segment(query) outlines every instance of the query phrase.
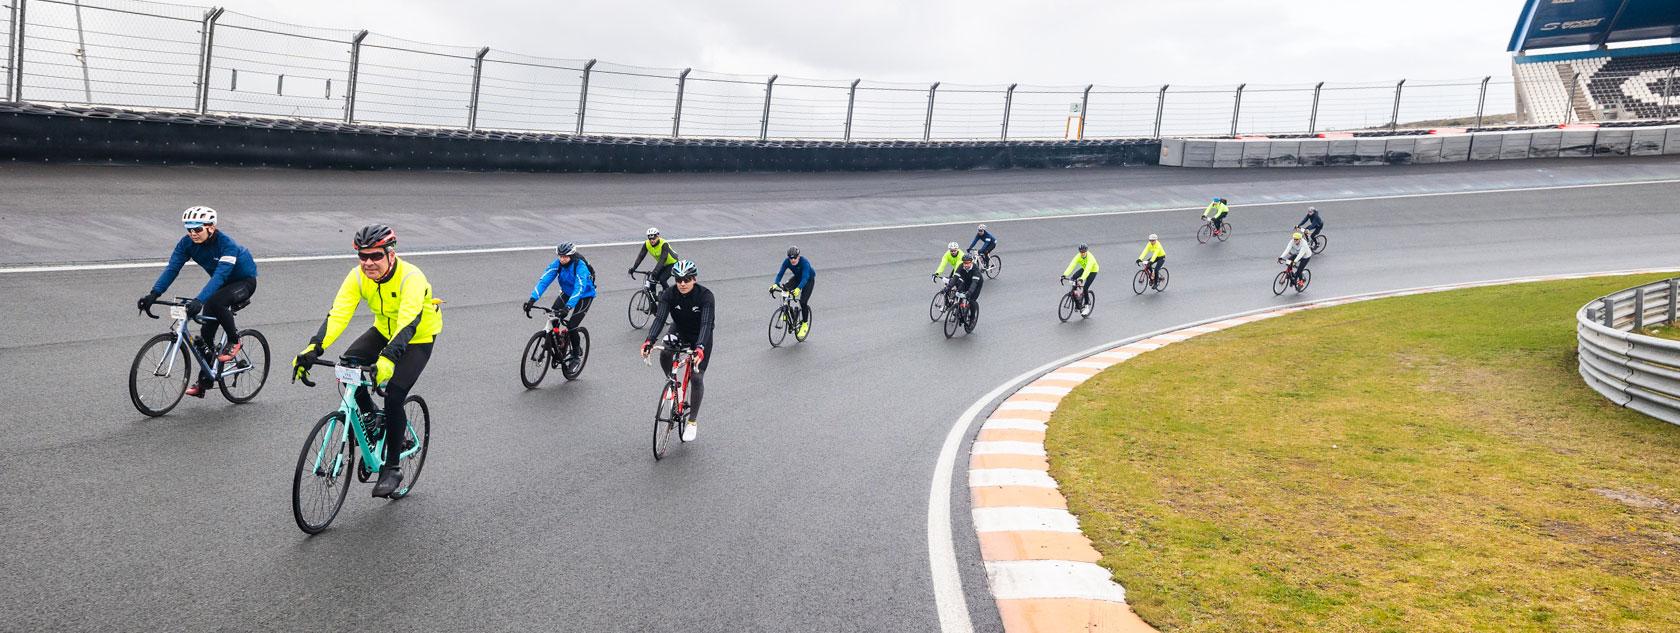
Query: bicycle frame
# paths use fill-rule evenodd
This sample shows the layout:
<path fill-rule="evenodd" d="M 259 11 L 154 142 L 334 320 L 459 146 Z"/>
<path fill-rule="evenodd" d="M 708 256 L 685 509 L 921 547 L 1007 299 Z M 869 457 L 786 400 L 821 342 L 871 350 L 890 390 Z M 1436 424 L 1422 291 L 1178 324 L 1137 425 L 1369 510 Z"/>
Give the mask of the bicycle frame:
<path fill-rule="evenodd" d="M 348 441 L 352 431 L 363 461 L 370 472 L 378 473 L 383 466 L 384 445 L 390 438 L 383 435 L 375 445 L 370 445 L 360 410 L 355 395 L 360 388 L 371 388 L 371 381 L 366 380 L 366 368 L 349 368 L 335 365 L 335 370 L 339 371 L 337 378 L 340 385 L 341 399 L 338 411 L 344 415 L 345 426 L 342 430 L 333 427 L 341 422 L 336 419 L 330 420 L 315 458 L 314 468 L 319 472 L 328 441 L 338 432 L 340 441 Z M 423 447 L 418 444 L 400 453 L 399 459 L 406 459 Z M 408 420 L 406 430 L 408 434 L 415 435 L 412 422 Z M 354 371 L 357 377 L 352 380 L 345 375 L 346 370 Z M 334 471 L 345 465 L 333 464 Z"/>
<path fill-rule="evenodd" d="M 189 350 L 194 359 L 198 362 L 200 367 L 206 368 L 212 380 L 228 377 L 249 371 L 252 367 L 236 368 L 224 372 L 223 363 L 217 358 L 204 356 L 196 346 L 186 344 L 191 339 L 187 329 L 188 318 L 183 314 L 176 316 L 172 308 L 172 314 L 175 318 L 171 328 L 175 334 L 175 339 L 154 369 L 154 376 L 166 376 L 172 373 L 174 365 L 178 358 L 180 349 L 184 347 Z M 227 336 L 226 328 L 221 328 L 213 345 L 219 349 L 226 340 Z"/>

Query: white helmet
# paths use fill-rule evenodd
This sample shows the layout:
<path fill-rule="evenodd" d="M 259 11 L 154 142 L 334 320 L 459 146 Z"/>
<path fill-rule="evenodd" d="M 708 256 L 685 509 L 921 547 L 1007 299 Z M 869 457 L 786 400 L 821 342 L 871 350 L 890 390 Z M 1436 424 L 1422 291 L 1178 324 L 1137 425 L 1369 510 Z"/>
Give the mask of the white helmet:
<path fill-rule="evenodd" d="M 986 224 L 979 224 L 977 228 L 978 231 L 986 231 L 988 228 Z"/>
<path fill-rule="evenodd" d="M 646 237 L 651 238 L 660 235 L 660 231 L 655 227 L 651 227 L 646 230 Z"/>
<path fill-rule="evenodd" d="M 182 214 L 181 220 L 184 225 L 189 228 L 195 228 L 206 225 L 213 225 L 217 223 L 217 213 L 214 209 L 204 206 L 195 206 L 185 210 Z"/>
<path fill-rule="evenodd" d="M 1154 234 L 1150 234 L 1148 237 L 1148 241 L 1158 241 L 1158 235 Z"/>
<path fill-rule="evenodd" d="M 958 250 L 960 245 L 956 242 L 951 242 L 947 244 L 947 249 L 952 250 Z"/>

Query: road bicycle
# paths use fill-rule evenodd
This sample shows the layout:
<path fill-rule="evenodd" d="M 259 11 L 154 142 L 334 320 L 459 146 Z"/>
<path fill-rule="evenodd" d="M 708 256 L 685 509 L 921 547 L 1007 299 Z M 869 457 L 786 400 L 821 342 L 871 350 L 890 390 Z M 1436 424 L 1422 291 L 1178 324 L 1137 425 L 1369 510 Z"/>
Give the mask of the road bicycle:
<path fill-rule="evenodd" d="M 1164 291 L 1168 285 L 1170 276 L 1168 268 L 1162 264 L 1158 274 L 1149 262 L 1139 262 L 1140 269 L 1134 277 L 1133 284 L 1134 293 L 1140 295 L 1147 289 L 1152 289 L 1158 292 Z"/>
<path fill-rule="evenodd" d="M 651 272 L 637 271 L 631 271 L 631 277 L 640 276 L 644 277 L 643 287 L 639 289 L 630 296 L 629 303 L 627 307 L 627 317 L 631 326 L 635 329 L 643 329 L 657 312 L 659 293 L 663 289 L 661 285 L 655 282 Z"/>
<path fill-rule="evenodd" d="M 241 347 L 231 362 L 221 362 L 217 356 L 226 343 L 227 329 L 221 327 L 211 349 L 205 349 L 201 340 L 188 333 L 188 321 L 203 324 L 216 321 L 214 317 L 201 314 L 189 317 L 186 305 L 189 298 L 177 297 L 175 301 L 156 300 L 153 304 L 170 306 L 169 316 L 173 321 L 170 331 L 156 335 L 143 344 L 133 361 L 129 374 L 129 391 L 132 403 L 142 413 L 151 417 L 164 416 L 179 403 L 190 381 L 194 380 L 194 361 L 214 381 L 225 398 L 232 403 L 239 404 L 252 400 L 265 384 L 270 364 L 269 349 L 265 336 L 252 328 L 238 332 Z M 236 313 L 249 305 L 249 300 L 230 307 Z M 153 319 L 160 318 L 148 308 L 141 313 Z"/>
<path fill-rule="evenodd" d="M 365 389 L 384 395 L 374 382 L 375 368 L 356 359 L 344 358 L 337 362 L 316 359 L 312 365 L 334 367 L 336 380 L 340 386 L 341 400 L 337 410 L 326 415 L 314 425 L 299 454 L 292 487 L 292 508 L 296 524 L 304 533 L 317 534 L 326 529 L 339 512 L 346 497 L 352 475 L 364 484 L 384 468 L 385 443 L 391 439 L 384 437 L 384 413 L 380 411 L 363 412 L 357 401 L 357 393 Z M 388 497 L 394 500 L 408 496 L 420 475 L 428 453 L 430 424 L 429 407 L 419 395 L 409 395 L 402 405 L 407 419 L 399 460 L 404 477 L 401 486 Z M 315 386 L 306 372 L 296 377 L 307 386 Z"/>
<path fill-rule="evenodd" d="M 782 301 L 782 305 L 777 307 L 772 313 L 768 327 L 768 339 L 773 348 L 781 346 L 791 330 L 797 342 L 803 342 L 808 337 L 809 331 L 808 326 L 811 321 L 810 311 L 802 309 L 798 296 L 778 287 L 769 291 L 773 298 L 779 297 Z"/>
<path fill-rule="evenodd" d="M 957 290 L 954 294 L 950 309 L 945 312 L 943 329 L 946 339 L 952 338 L 959 327 L 967 334 L 972 333 L 978 322 L 978 306 L 968 301 L 966 293 Z"/>
<path fill-rule="evenodd" d="M 1220 229 L 1216 230 L 1213 225 L 1213 221 L 1209 218 L 1204 218 L 1202 226 L 1198 230 L 1196 237 L 1198 242 L 1205 244 L 1211 239 L 1217 238 L 1221 242 L 1226 241 L 1231 233 L 1234 229 L 1233 223 L 1228 220 L 1222 220 Z"/>
<path fill-rule="evenodd" d="M 969 253 L 974 255 L 976 259 L 976 265 L 981 266 L 986 277 L 990 279 L 994 279 L 998 277 L 1001 272 L 1002 266 L 1002 261 L 1000 256 L 996 254 L 982 255 L 976 250 L 970 249 Z"/>
<path fill-rule="evenodd" d="M 935 293 L 930 302 L 929 311 L 930 321 L 937 323 L 943 318 L 952 302 L 955 290 L 949 283 L 949 277 L 942 278 L 935 276 L 934 283 L 943 285 L 941 289 Z"/>
<path fill-rule="evenodd" d="M 679 442 L 687 442 L 682 439 L 687 426 L 690 407 L 690 383 L 696 363 L 694 359 L 695 352 L 694 347 L 680 344 L 675 336 L 667 334 L 661 343 L 652 347 L 643 362 L 651 366 L 655 357 L 664 349 L 675 349 L 667 379 L 662 389 L 654 420 L 653 453 L 656 461 L 665 458 L 671 446 L 671 439 L 674 433 Z"/>
<path fill-rule="evenodd" d="M 1292 286 L 1298 294 L 1304 291 L 1310 283 L 1312 275 L 1311 269 L 1302 269 L 1297 276 L 1294 263 L 1285 263 L 1285 270 L 1280 272 L 1274 279 L 1272 289 L 1275 295 L 1280 295 Z"/>
<path fill-rule="evenodd" d="M 1074 284 L 1061 298 L 1058 305 L 1058 316 L 1061 322 L 1067 322 L 1070 318 L 1077 310 L 1082 318 L 1088 318 L 1094 309 L 1096 298 L 1094 291 L 1083 290 L 1084 286 L 1083 280 L 1075 279 Z M 1060 285 L 1066 285 L 1067 279 L 1062 277 Z"/>
<path fill-rule="evenodd" d="M 538 386 L 551 368 L 559 368 L 566 381 L 576 380 L 587 362 L 590 345 L 590 337 L 587 328 L 580 326 L 574 330 L 578 340 L 578 349 L 572 354 L 569 335 L 564 330 L 562 321 L 565 311 L 541 306 L 531 306 L 549 315 L 546 326 L 534 333 L 525 345 L 520 366 L 520 377 L 523 385 L 529 390 Z"/>
<path fill-rule="evenodd" d="M 1327 245 L 1327 238 L 1320 232 L 1315 233 L 1310 231 L 1302 230 L 1308 234 L 1313 253 L 1317 254 L 1323 251 Z"/>

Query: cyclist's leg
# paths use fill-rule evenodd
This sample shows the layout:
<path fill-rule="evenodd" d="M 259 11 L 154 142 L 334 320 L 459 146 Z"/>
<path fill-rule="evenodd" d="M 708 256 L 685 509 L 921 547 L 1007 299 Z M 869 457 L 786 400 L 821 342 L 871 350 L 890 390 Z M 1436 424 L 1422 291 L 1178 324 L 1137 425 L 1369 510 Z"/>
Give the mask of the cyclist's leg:
<path fill-rule="evenodd" d="M 690 391 L 688 417 L 690 421 L 696 420 L 698 411 L 702 402 L 704 391 L 703 377 L 712 357 L 712 350 L 708 347 L 705 357 L 692 371 L 690 379 Z"/>
<path fill-rule="evenodd" d="M 402 437 L 407 423 L 404 402 L 429 361 L 434 343 L 419 344 L 409 344 L 395 363 L 393 374 L 385 388 L 385 436 L 386 440 L 384 460 L 386 464 L 397 464 L 402 450 Z"/>
<path fill-rule="evenodd" d="M 979 254 L 982 257 L 988 257 L 992 251 L 996 246 L 996 242 L 987 242 L 980 247 Z"/>
<path fill-rule="evenodd" d="M 568 330 L 570 348 L 575 354 L 580 341 L 577 330 L 592 304 L 593 297 L 586 297 L 579 300 L 577 305 L 564 320 L 565 326 Z"/>
<path fill-rule="evenodd" d="M 206 345 L 213 345 L 218 327 L 223 327 L 227 331 L 230 344 L 236 342 L 238 331 L 231 306 L 248 300 L 254 293 L 256 282 L 254 278 L 238 280 L 226 283 L 206 300 L 203 307 L 204 314 L 216 320 L 204 323 L 201 332 L 202 338 Z M 219 355 L 222 350 L 212 350 Z"/>
<path fill-rule="evenodd" d="M 659 357 L 659 365 L 662 371 L 667 377 L 671 377 L 671 367 L 675 357 L 674 350 L 668 347 L 661 350 Z"/>
<path fill-rule="evenodd" d="M 1223 218 L 1223 214 L 1215 214 L 1212 218 L 1215 232 L 1216 231 L 1222 230 Z"/>
<path fill-rule="evenodd" d="M 1151 264 L 1153 270 L 1152 272 L 1155 277 L 1158 277 L 1161 269 L 1164 265 L 1166 257 L 1164 256 L 1157 257 Z"/>
<path fill-rule="evenodd" d="M 369 365 L 374 364 L 377 360 L 379 352 L 388 344 L 388 340 L 375 328 L 371 327 L 355 339 L 340 357 L 344 359 L 352 359 L 359 363 Z M 358 405 L 364 412 L 370 413 L 376 409 L 366 387 L 357 390 L 356 397 Z"/>
<path fill-rule="evenodd" d="M 1099 274 L 1096 272 L 1091 272 L 1085 277 L 1084 286 L 1084 291 L 1087 297 Z"/>
<path fill-rule="evenodd" d="M 652 278 L 658 285 L 661 290 L 667 288 L 667 281 L 671 267 L 669 264 L 657 264 L 652 272 Z"/>
<path fill-rule="evenodd" d="M 809 306 L 809 301 L 814 291 L 814 287 L 816 282 L 816 276 L 814 273 L 808 283 L 801 289 L 800 304 L 802 315 L 802 320 L 809 320 L 811 313 Z"/>

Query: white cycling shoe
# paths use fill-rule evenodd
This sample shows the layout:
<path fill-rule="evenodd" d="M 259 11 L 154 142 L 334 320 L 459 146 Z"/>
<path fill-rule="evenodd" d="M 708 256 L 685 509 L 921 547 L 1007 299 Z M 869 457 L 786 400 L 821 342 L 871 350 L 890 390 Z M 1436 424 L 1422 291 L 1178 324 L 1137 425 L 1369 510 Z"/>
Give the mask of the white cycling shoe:
<path fill-rule="evenodd" d="M 691 419 L 686 425 L 685 423 L 681 441 L 688 442 L 695 441 L 697 434 L 697 422 Z"/>

